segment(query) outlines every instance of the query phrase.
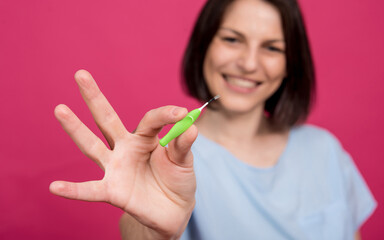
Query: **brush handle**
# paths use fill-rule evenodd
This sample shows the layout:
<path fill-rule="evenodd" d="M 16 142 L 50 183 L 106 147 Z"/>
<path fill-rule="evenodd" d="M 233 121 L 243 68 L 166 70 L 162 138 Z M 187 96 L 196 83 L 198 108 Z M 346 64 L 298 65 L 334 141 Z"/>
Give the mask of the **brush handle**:
<path fill-rule="evenodd" d="M 164 147 L 165 146 L 172 140 L 180 135 L 188 129 L 196 120 L 199 116 L 201 112 L 200 109 L 195 109 L 188 113 L 186 117 L 176 123 L 164 137 L 159 141 L 160 145 Z"/>

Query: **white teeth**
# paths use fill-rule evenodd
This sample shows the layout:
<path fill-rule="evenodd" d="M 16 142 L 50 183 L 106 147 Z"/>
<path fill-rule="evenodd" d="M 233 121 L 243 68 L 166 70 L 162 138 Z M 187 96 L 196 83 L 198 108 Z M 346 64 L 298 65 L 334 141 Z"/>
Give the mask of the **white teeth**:
<path fill-rule="evenodd" d="M 230 77 L 226 77 L 227 82 L 235 86 L 246 88 L 253 88 L 257 86 L 258 85 L 257 83 L 252 81 L 246 80 Z"/>

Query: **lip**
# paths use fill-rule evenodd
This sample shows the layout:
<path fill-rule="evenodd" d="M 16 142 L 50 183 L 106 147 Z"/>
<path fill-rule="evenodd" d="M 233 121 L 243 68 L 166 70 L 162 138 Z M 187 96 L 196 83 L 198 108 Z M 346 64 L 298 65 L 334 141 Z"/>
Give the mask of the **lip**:
<path fill-rule="evenodd" d="M 238 93 L 251 93 L 257 90 L 258 88 L 262 83 L 261 81 L 253 80 L 255 79 L 246 78 L 238 76 L 226 74 L 222 74 L 223 79 L 227 87 L 231 90 Z M 227 79 L 229 78 L 233 78 L 240 79 L 246 81 L 252 82 L 258 84 L 254 87 L 243 87 L 231 84 Z"/>

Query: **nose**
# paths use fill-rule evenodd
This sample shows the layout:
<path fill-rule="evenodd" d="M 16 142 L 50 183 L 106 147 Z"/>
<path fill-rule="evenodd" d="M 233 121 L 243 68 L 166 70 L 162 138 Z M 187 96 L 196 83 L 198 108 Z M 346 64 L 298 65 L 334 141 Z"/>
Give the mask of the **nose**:
<path fill-rule="evenodd" d="M 251 73 L 257 71 L 257 70 L 259 66 L 259 62 L 257 50 L 253 48 L 246 48 L 240 53 L 238 59 L 237 64 L 241 70 L 245 72 L 246 73 Z"/>

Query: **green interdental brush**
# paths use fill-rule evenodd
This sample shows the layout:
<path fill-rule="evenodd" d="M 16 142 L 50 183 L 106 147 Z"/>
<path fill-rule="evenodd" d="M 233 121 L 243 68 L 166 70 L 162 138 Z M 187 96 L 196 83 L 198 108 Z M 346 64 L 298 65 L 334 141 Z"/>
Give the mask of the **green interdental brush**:
<path fill-rule="evenodd" d="M 213 98 L 207 102 L 201 107 L 193 110 L 188 113 L 186 117 L 176 123 L 166 135 L 159 141 L 160 145 L 164 147 L 165 146 L 172 140 L 180 135 L 184 132 L 196 121 L 200 114 L 203 108 L 207 106 L 211 101 L 216 100 L 221 96 L 218 95 Z"/>

